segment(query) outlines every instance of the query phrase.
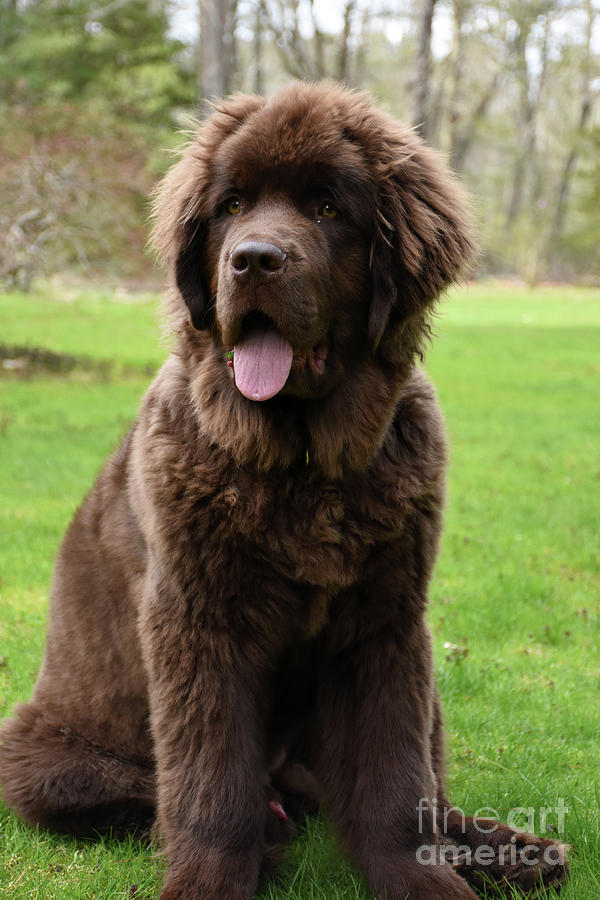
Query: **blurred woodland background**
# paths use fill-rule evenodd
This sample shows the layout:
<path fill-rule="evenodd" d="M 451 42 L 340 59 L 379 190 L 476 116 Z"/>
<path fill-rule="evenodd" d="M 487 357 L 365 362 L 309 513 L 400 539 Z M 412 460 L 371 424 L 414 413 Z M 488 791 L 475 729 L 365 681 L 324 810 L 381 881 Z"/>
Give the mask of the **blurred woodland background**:
<path fill-rule="evenodd" d="M 239 90 L 270 93 L 288 78 L 333 79 L 369 91 L 392 113 L 416 126 L 430 143 L 442 150 L 474 196 L 483 240 L 479 274 L 522 278 L 532 285 L 543 279 L 600 284 L 600 3 L 596 0 L 403 0 L 178 0 L 0 0 L 0 286 L 26 288 L 39 276 L 118 280 L 136 286 L 157 277 L 145 248 L 149 191 L 172 159 L 167 150 L 181 142 L 190 117 L 206 114 L 205 98 Z"/>

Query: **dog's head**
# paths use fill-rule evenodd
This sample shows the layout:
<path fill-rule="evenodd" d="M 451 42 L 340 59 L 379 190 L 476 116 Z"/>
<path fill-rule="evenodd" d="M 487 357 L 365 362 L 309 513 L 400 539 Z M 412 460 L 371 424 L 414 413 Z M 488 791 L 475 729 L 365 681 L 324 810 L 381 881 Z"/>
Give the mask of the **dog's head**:
<path fill-rule="evenodd" d="M 156 197 L 154 243 L 166 262 L 195 329 L 209 329 L 225 351 L 233 349 L 236 385 L 249 399 L 265 400 L 280 393 L 313 398 L 328 393 L 351 367 L 375 352 L 393 360 L 418 349 L 416 335 L 436 297 L 455 279 L 472 252 L 463 199 L 451 176 L 415 135 L 372 106 L 368 97 L 331 86 L 296 84 L 284 88 L 270 100 L 240 94 L 223 103 L 202 126 L 176 166 L 167 175 Z"/>

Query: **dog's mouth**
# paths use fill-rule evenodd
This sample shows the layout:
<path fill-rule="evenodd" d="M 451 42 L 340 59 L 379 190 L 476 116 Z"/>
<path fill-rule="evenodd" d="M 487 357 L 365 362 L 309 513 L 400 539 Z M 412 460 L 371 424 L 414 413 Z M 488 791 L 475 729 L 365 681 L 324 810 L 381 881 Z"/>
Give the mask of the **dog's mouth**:
<path fill-rule="evenodd" d="M 313 375 L 320 376 L 325 373 L 329 349 L 329 341 L 324 339 L 307 351 L 295 350 L 270 318 L 261 314 L 252 314 L 244 321 L 240 337 L 235 345 L 233 353 L 233 368 L 236 386 L 246 398 L 256 401 L 265 401 L 276 395 L 284 388 L 292 368 L 310 371 Z"/>

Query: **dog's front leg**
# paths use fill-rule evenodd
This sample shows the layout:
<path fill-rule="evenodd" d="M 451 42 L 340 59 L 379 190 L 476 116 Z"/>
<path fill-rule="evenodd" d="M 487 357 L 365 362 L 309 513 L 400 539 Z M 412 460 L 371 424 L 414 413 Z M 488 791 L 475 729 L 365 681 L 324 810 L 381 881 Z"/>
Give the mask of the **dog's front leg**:
<path fill-rule="evenodd" d="M 158 822 L 169 864 L 161 900 L 249 900 L 255 893 L 262 857 L 264 824 L 266 813 L 264 752 L 261 739 L 260 684 L 261 661 L 227 619 L 226 603 L 202 603 L 202 585 L 188 583 L 186 588 L 162 578 L 147 591 L 140 628 L 148 674 L 152 732 L 154 738 L 158 786 Z"/>
<path fill-rule="evenodd" d="M 464 880 L 455 874 L 451 865 L 442 861 L 432 811 L 437 789 L 430 742 L 434 712 L 433 677 L 430 638 L 424 619 L 425 602 L 422 585 L 383 557 L 380 566 L 371 568 L 362 588 L 339 597 L 330 619 L 329 644 L 319 686 L 316 737 L 316 775 L 322 789 L 324 803 L 377 898 L 397 900 L 474 900 L 475 896 Z"/>

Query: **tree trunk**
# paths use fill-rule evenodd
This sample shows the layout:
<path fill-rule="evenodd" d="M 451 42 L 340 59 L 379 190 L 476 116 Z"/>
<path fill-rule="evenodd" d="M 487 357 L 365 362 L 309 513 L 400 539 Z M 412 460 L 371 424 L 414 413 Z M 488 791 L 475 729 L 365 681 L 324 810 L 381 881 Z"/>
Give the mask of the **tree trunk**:
<path fill-rule="evenodd" d="M 224 38 L 225 22 L 227 14 L 227 0 L 199 0 L 200 37 L 199 42 L 198 88 L 199 106 L 202 111 L 202 101 L 206 99 L 223 97 L 227 90 L 224 47 Z"/>
<path fill-rule="evenodd" d="M 418 21 L 417 48 L 414 71 L 414 99 L 413 122 L 418 132 L 427 139 L 429 122 L 428 115 L 431 68 L 431 43 L 433 16 L 437 0 L 421 0 L 421 8 Z"/>
<path fill-rule="evenodd" d="M 312 23 L 314 35 L 314 50 L 315 68 L 318 78 L 322 78 L 326 76 L 326 71 L 324 51 L 324 37 L 319 28 L 316 17 L 314 0 L 311 0 L 310 5 Z"/>
<path fill-rule="evenodd" d="M 461 115 L 460 102 L 461 85 L 463 74 L 465 43 L 463 28 L 469 3 L 464 0 L 453 0 L 453 32 L 450 77 L 450 92 L 448 108 L 446 138 L 445 147 L 451 159 L 455 150 L 459 132 Z"/>
<path fill-rule="evenodd" d="M 539 144 L 537 123 L 538 119 L 537 113 L 543 102 L 548 71 L 549 51 L 551 35 L 551 15 L 547 14 L 545 19 L 544 36 L 541 54 L 542 65 L 538 80 L 536 94 L 533 101 L 534 117 L 532 129 L 530 163 L 532 176 L 531 205 L 533 209 L 539 208 L 539 204 L 543 197 L 546 174 L 542 161 Z"/>
<path fill-rule="evenodd" d="M 264 26 L 266 15 L 264 0 L 257 0 L 255 12 L 254 49 L 254 89 L 257 94 L 264 95 L 263 38 Z"/>
<path fill-rule="evenodd" d="M 238 0 L 224 0 L 225 14 L 223 26 L 222 49 L 224 94 L 228 94 L 238 86 L 236 83 L 239 68 L 238 53 L 238 47 L 236 35 L 238 19 Z"/>
<path fill-rule="evenodd" d="M 338 80 L 349 83 L 349 40 L 352 28 L 352 19 L 355 8 L 355 0 L 348 0 L 344 10 L 344 24 L 341 39 L 339 54 L 338 58 L 337 75 Z"/>
<path fill-rule="evenodd" d="M 352 76 L 349 80 L 353 86 L 360 87 L 364 85 L 366 77 L 367 59 L 367 54 L 369 38 L 370 20 L 370 11 L 367 6 L 362 13 L 359 29 L 360 42 L 355 52 L 355 56 Z"/>
<path fill-rule="evenodd" d="M 519 146 L 514 166 L 510 198 L 507 213 L 506 223 L 507 227 L 511 227 L 518 217 L 522 206 L 524 188 L 534 140 L 534 108 L 530 98 L 530 86 L 529 73 L 526 52 L 532 22 L 528 21 L 519 21 L 518 26 L 518 32 L 513 43 L 513 47 L 516 59 L 516 72 L 520 97 L 519 114 L 519 125 L 517 139 Z"/>
<path fill-rule="evenodd" d="M 592 90 L 592 37 L 596 14 L 592 2 L 587 3 L 588 18 L 585 53 L 582 65 L 581 92 L 581 103 L 577 130 L 573 144 L 567 156 L 563 167 L 548 247 L 550 255 L 558 243 L 563 233 L 566 217 L 573 174 L 576 169 L 579 153 L 579 143 L 591 115 L 594 97 Z"/>

